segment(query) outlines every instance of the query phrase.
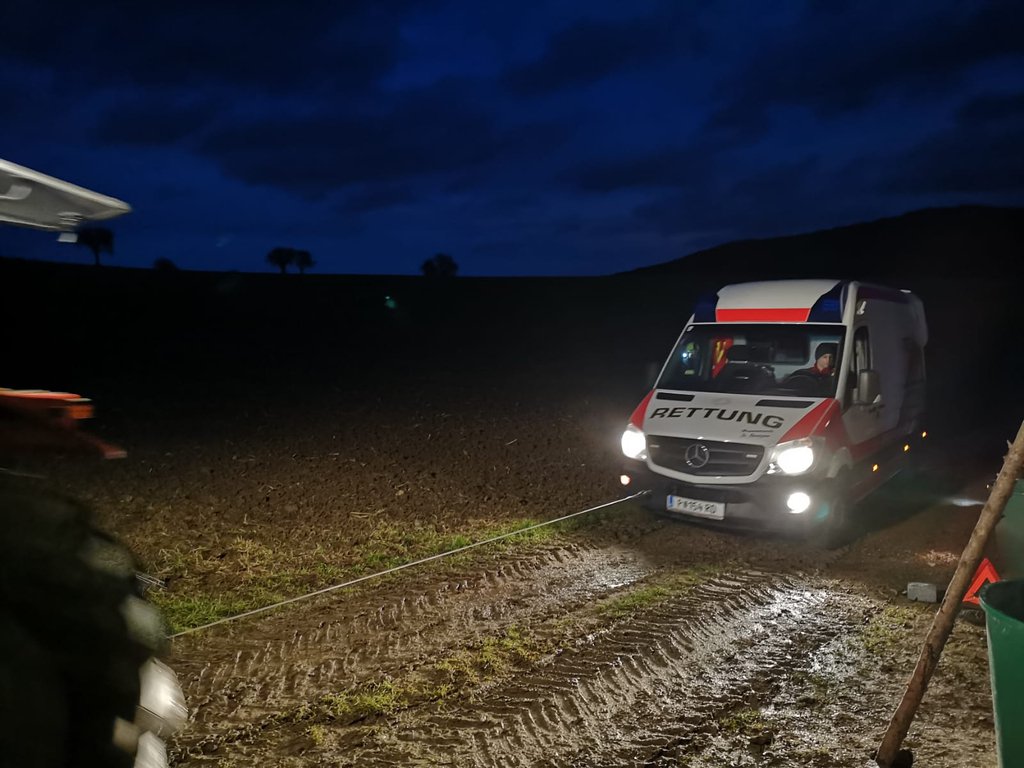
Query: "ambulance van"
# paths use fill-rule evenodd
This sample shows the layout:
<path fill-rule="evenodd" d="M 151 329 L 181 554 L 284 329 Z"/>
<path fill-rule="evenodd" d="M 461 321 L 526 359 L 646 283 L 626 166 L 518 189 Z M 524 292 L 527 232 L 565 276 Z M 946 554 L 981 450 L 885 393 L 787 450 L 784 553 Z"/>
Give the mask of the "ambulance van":
<path fill-rule="evenodd" d="M 620 441 L 627 460 L 621 482 L 637 490 L 649 490 L 642 503 L 661 512 L 715 524 L 803 532 L 826 546 L 836 546 L 848 535 L 851 506 L 901 470 L 924 438 L 926 324 L 922 303 L 912 292 L 852 281 L 820 280 L 786 280 L 728 285 L 696 307 L 651 390 L 634 411 Z"/>

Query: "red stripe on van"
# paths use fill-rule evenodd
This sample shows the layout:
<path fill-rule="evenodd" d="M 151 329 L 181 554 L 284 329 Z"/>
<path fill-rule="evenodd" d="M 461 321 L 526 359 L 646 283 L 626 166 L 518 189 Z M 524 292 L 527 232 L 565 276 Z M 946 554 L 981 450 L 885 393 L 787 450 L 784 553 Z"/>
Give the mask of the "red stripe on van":
<path fill-rule="evenodd" d="M 828 398 L 811 410 L 780 439 L 779 443 L 810 437 L 824 437 L 828 448 L 834 451 L 844 447 L 848 448 L 854 463 L 864 460 L 902 438 L 900 429 L 893 429 L 857 444 L 851 444 L 843 422 L 839 401 Z"/>
<path fill-rule="evenodd" d="M 636 408 L 630 418 L 629 423 L 642 430 L 643 426 L 643 421 L 648 404 L 651 398 L 653 397 L 655 390 L 652 389 Z"/>
<path fill-rule="evenodd" d="M 835 424 L 843 425 L 840 415 L 839 404 L 837 400 L 831 398 L 823 400 L 788 430 L 779 441 L 780 443 L 815 436 L 826 436 L 835 429 L 828 429 Z"/>
<path fill-rule="evenodd" d="M 810 312 L 810 308 L 757 308 L 727 309 L 717 308 L 716 313 L 716 321 L 721 322 L 806 322 Z"/>

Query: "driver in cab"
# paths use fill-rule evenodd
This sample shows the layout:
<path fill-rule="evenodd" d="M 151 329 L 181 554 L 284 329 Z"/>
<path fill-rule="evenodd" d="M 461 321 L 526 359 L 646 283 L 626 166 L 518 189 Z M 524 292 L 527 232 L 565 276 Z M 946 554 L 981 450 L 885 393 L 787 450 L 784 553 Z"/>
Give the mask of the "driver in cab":
<path fill-rule="evenodd" d="M 815 354 L 815 362 L 813 366 L 794 372 L 795 374 L 808 375 L 824 378 L 834 375 L 835 371 L 834 367 L 835 363 L 837 344 L 833 343 L 821 343 L 816 347 Z"/>
<path fill-rule="evenodd" d="M 789 374 L 782 383 L 783 387 L 796 389 L 807 395 L 814 393 L 824 393 L 830 389 L 832 378 L 835 374 L 835 363 L 838 343 L 822 342 L 817 345 L 814 354 L 814 364 L 807 368 L 798 369 Z"/>

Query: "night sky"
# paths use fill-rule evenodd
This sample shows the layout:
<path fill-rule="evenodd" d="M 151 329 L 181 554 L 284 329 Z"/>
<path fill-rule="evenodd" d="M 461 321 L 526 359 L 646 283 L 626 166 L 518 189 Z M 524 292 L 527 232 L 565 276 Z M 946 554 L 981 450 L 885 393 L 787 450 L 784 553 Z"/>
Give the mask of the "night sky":
<path fill-rule="evenodd" d="M 111 265 L 149 267 L 160 257 L 189 269 L 270 271 L 265 254 L 277 244 L 311 250 L 319 272 L 413 274 L 435 252 L 450 253 L 465 275 L 596 275 L 662 262 L 729 240 L 800 232 L 872 219 L 930 206 L 966 203 L 1024 206 L 1024 5 L 1019 2 L 685 2 L 363 2 L 48 3 L 43 0 L 4 0 L 0 13 L 1 157 L 124 200 L 135 210 L 110 224 L 117 239 Z M 0 254 L 92 263 L 86 249 L 56 243 L 55 234 L 1 227 Z"/>

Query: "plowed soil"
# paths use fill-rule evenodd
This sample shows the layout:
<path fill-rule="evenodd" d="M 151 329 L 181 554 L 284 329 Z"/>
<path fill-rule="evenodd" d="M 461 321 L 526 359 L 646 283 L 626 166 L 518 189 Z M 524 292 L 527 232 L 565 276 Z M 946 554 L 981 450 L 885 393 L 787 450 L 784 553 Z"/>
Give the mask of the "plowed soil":
<path fill-rule="evenodd" d="M 898 702 L 936 606 L 908 602 L 901 593 L 912 580 L 946 585 L 1015 424 L 997 422 L 972 432 L 936 429 L 936 445 L 920 473 L 900 478 L 857 510 L 863 532 L 855 542 L 837 551 L 819 551 L 798 540 L 734 533 L 652 515 L 626 502 L 554 527 L 553 533 L 481 548 L 175 639 L 170 659 L 189 697 L 191 723 L 170 745 L 174 765 L 733 766 L 866 766 Z M 120 330 L 94 356 L 79 352 L 73 387 L 97 399 L 101 412 L 92 430 L 128 448 L 128 459 L 99 465 L 38 460 L 24 465 L 92 504 L 101 524 L 131 545 L 148 571 L 166 582 L 158 601 L 207 603 L 249 598 L 248 608 L 323 587 L 521 524 L 547 520 L 620 498 L 618 435 L 646 387 L 647 364 L 664 356 L 680 323 L 640 335 L 624 315 L 605 312 L 617 293 L 609 283 L 585 283 L 568 307 L 556 280 L 539 287 L 489 288 L 458 296 L 421 295 L 405 315 L 358 297 L 337 310 L 327 290 L 285 301 L 281 321 L 310 313 L 294 345 L 262 315 L 205 310 L 211 325 L 147 326 L 152 344 Z M 961 618 L 907 741 L 919 764 L 944 768 L 996 764 L 985 628 Z M 236 287 L 220 285 L 228 308 L 240 306 Z M 983 447 L 965 456 L 960 447 L 968 440 Z"/>

